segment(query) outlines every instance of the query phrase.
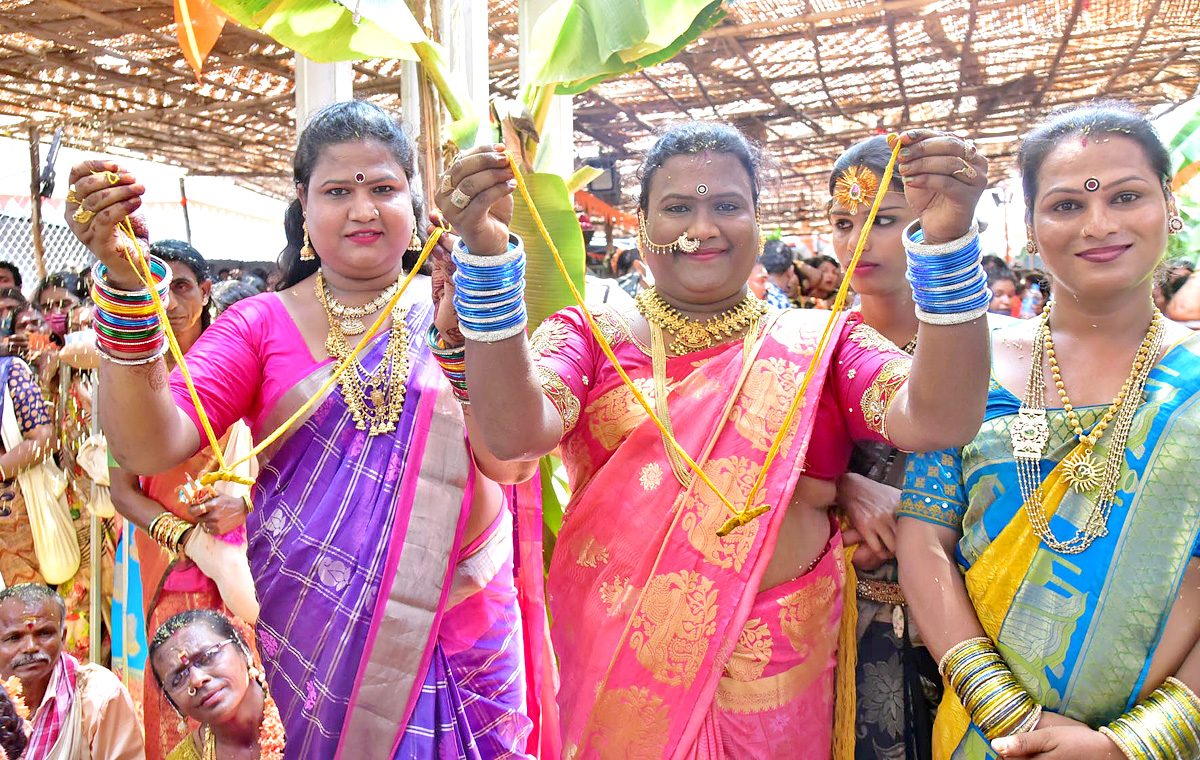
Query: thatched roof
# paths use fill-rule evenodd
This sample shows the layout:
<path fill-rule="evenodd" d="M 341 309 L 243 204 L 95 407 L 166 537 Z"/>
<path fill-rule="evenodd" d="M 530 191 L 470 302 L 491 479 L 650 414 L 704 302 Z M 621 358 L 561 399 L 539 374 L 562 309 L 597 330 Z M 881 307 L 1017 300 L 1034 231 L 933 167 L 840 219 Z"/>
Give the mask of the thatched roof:
<path fill-rule="evenodd" d="M 827 169 L 843 146 L 879 131 L 916 125 L 963 130 L 996 162 L 995 176 L 1010 172 L 1017 137 L 1046 110 L 1099 97 L 1127 98 L 1148 105 L 1186 100 L 1200 90 L 1200 0 L 809 0 L 802 2 L 741 1 L 730 5 L 728 18 L 667 64 L 609 81 L 575 99 L 576 136 L 581 149 L 614 156 L 630 184 L 637 151 L 646 146 L 656 125 L 685 118 L 722 119 L 736 124 L 763 142 L 781 166 L 779 193 L 768 199 L 765 218 L 791 226 L 820 216 Z M 96 150 L 126 150 L 185 166 L 200 174 L 227 174 L 272 193 L 286 193 L 293 139 L 292 53 L 262 34 L 229 24 L 198 82 L 176 45 L 171 0 L 0 0 L 0 113 L 10 116 L 0 133 L 24 138 L 35 123 L 45 131 L 64 124 L 67 144 Z M 513 95 L 517 85 L 517 0 L 490 0 L 493 90 Z M 399 61 L 356 63 L 356 93 L 399 108 Z"/>

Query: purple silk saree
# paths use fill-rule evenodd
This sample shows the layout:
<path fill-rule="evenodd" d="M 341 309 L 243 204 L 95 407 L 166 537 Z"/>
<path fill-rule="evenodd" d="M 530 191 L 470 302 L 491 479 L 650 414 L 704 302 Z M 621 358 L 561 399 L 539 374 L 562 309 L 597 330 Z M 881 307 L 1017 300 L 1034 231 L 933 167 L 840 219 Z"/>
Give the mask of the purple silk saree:
<path fill-rule="evenodd" d="M 522 756 L 531 725 L 527 717 L 522 629 L 513 577 L 512 526 L 507 512 L 471 546 L 463 546 L 463 532 L 471 504 L 474 474 L 460 409 L 422 339 L 433 316 L 427 300 L 413 304 L 407 318 L 411 341 L 405 404 L 394 434 L 371 437 L 356 428 L 337 388 L 277 450 L 263 468 L 254 492 L 255 510 L 248 516 L 249 558 L 261 606 L 257 632 L 269 683 L 286 728 L 286 760 L 321 758 L 492 758 Z M 364 351 L 360 363 L 370 371 L 380 364 L 388 336 L 382 334 Z M 327 364 L 297 386 L 311 392 L 331 371 Z M 296 407 L 290 391 L 270 416 L 282 419 Z"/>

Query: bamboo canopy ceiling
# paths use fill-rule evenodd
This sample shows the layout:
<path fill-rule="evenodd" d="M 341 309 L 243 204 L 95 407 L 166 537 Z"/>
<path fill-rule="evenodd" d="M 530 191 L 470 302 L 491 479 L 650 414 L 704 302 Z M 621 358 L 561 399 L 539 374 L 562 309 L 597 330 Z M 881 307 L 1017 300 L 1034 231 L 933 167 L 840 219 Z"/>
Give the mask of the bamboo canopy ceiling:
<path fill-rule="evenodd" d="M 622 173 L 628 211 L 638 152 L 649 145 L 655 127 L 687 118 L 732 122 L 763 143 L 777 164 L 778 185 L 764 197 L 764 220 L 790 228 L 821 222 L 828 169 L 842 147 L 872 134 L 915 126 L 956 129 L 973 138 L 993 162 L 993 177 L 1010 175 L 1018 137 L 1046 110 L 1099 97 L 1129 99 L 1145 105 L 1180 102 L 1200 92 L 1200 0 L 744 0 L 727 4 L 728 16 L 670 62 L 606 82 L 574 98 L 576 144 L 584 152 L 612 157 Z M 195 173 L 230 175 L 276 196 L 289 193 L 290 155 L 295 142 L 292 52 L 260 33 L 228 23 L 198 81 L 178 49 L 172 0 L 0 0 L 0 134 L 25 139 L 34 125 L 44 132 L 63 125 L 65 144 L 88 149 L 123 151 L 187 167 Z M 511 96 L 517 93 L 517 0 L 489 0 L 492 91 Z M 400 61 L 380 60 L 355 63 L 355 93 L 399 111 Z"/>

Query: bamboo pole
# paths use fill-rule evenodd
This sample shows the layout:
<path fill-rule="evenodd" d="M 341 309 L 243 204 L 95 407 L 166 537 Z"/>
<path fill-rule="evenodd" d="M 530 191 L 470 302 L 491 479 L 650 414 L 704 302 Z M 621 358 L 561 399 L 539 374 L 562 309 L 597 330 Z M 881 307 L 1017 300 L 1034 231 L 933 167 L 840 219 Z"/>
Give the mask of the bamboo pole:
<path fill-rule="evenodd" d="M 90 509 L 90 552 L 89 611 L 89 661 L 95 664 L 101 664 L 102 634 L 103 615 L 102 610 L 102 540 L 103 528 L 103 521 Z M 100 432 L 99 417 L 95 403 L 99 396 L 99 375 L 97 372 L 92 397 L 91 432 L 95 434 Z M 93 480 L 91 490 L 92 505 L 96 503 L 99 486 Z"/>
<path fill-rule="evenodd" d="M 41 196 L 40 177 L 41 171 L 39 133 L 38 127 L 34 126 L 29 129 L 31 183 L 30 187 L 31 215 L 31 230 L 35 264 L 39 281 L 44 280 L 47 273 L 45 261 L 42 231 Z"/>
<path fill-rule="evenodd" d="M 192 245 L 192 230 L 186 192 L 185 177 L 181 176 L 179 179 L 179 184 L 182 210 L 185 224 L 186 234 L 186 238 L 189 245 Z"/>

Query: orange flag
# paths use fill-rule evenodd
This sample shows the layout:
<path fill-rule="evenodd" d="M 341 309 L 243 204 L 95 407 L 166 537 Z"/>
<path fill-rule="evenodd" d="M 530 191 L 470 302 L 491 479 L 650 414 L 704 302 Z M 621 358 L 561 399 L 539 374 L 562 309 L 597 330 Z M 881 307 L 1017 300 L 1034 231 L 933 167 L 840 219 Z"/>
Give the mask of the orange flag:
<path fill-rule="evenodd" d="M 174 4 L 177 38 L 184 57 L 193 69 L 199 81 L 205 58 L 210 53 L 228 18 L 209 0 L 174 0 Z"/>

